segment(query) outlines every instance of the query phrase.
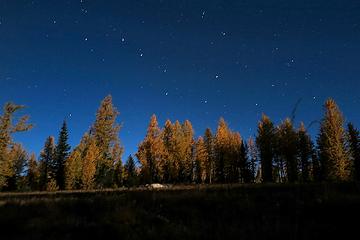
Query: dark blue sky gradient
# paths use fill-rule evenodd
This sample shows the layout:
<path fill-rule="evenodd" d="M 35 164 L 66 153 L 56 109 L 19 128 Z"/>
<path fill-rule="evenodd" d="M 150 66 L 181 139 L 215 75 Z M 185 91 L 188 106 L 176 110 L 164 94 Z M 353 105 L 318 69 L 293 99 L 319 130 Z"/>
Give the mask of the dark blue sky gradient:
<path fill-rule="evenodd" d="M 239 1 L 194 1 L 190 0 L 156 1 L 111 1 L 89 0 L 66 1 L 44 0 L 31 1 L 19 0 L 0 0 L 0 104 L 10 101 L 27 105 L 26 113 L 30 114 L 35 127 L 32 131 L 16 135 L 16 140 L 21 141 L 29 151 L 39 152 L 47 135 L 57 135 L 63 118 L 68 119 L 71 145 L 75 146 L 94 120 L 100 102 L 108 93 L 113 95 L 114 102 L 121 114 L 118 120 L 124 124 L 120 136 L 126 150 L 126 156 L 136 151 L 137 144 L 143 139 L 151 113 L 156 113 L 162 125 L 166 119 L 191 120 L 198 135 L 203 133 L 206 127 L 215 128 L 220 115 L 226 119 L 232 129 L 237 130 L 246 138 L 255 133 L 257 123 L 263 111 L 277 123 L 289 116 L 298 99 L 302 99 L 297 112 L 296 121 L 304 120 L 306 124 L 321 118 L 323 101 L 330 96 L 335 98 L 347 118 L 360 128 L 360 100 L 359 62 L 360 50 L 360 1 L 329 0 L 323 1 L 261 1 L 255 0 Z M 315 125 L 310 130 L 314 137 L 319 127 Z"/>

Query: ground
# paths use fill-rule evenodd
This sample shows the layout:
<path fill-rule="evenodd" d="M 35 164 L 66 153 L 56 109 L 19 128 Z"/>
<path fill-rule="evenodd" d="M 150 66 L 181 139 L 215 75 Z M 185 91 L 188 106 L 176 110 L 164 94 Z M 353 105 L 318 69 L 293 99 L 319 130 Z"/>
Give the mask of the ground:
<path fill-rule="evenodd" d="M 181 239 L 303 239 L 346 238 L 352 234 L 357 233 L 358 221 L 360 214 L 360 192 L 358 184 L 318 184 L 296 185 L 227 185 L 205 186 L 179 186 L 163 189 L 126 189 L 82 192 L 28 193 L 0 193 L 0 233 L 1 239 L 101 239 Z"/>

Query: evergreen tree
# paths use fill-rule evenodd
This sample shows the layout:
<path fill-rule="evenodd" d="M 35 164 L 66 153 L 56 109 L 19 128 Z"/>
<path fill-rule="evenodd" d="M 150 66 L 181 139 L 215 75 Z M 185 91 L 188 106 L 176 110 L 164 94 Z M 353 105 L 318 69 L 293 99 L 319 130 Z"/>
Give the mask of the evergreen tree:
<path fill-rule="evenodd" d="M 96 164 L 96 182 L 99 187 L 110 187 L 113 183 L 115 163 L 119 160 L 119 155 L 121 156 L 123 152 L 118 135 L 121 127 L 117 124 L 116 119 L 119 114 L 117 110 L 113 105 L 112 101 L 112 97 L 109 95 L 102 101 L 96 115 L 96 120 L 91 131 L 91 137 L 94 137 L 97 147 L 99 151 L 99 157 Z M 116 152 L 114 152 L 114 148 L 116 148 Z"/>
<path fill-rule="evenodd" d="M 322 170 L 322 176 L 323 180 L 328 181 L 344 181 L 349 180 L 350 174 L 349 157 L 346 148 L 346 133 L 343 127 L 344 122 L 342 114 L 339 109 L 337 105 L 333 99 L 328 99 L 325 104 L 325 115 L 321 123 L 320 132 L 318 139 L 318 145 Z"/>
<path fill-rule="evenodd" d="M 40 172 L 40 190 L 46 190 L 48 185 L 49 184 L 51 179 L 55 179 L 55 150 L 56 150 L 54 142 L 54 137 L 50 136 L 46 140 L 44 147 L 40 154 L 40 164 L 39 168 Z"/>
<path fill-rule="evenodd" d="M 298 180 L 298 158 L 297 160 L 298 152 L 298 137 L 290 119 L 286 119 L 280 126 L 278 131 L 279 147 L 279 156 L 285 163 L 286 169 L 286 173 L 287 181 L 293 183 Z"/>
<path fill-rule="evenodd" d="M 56 181 L 58 186 L 59 186 L 59 189 L 63 190 L 65 187 L 65 162 L 69 155 L 70 147 L 68 143 L 68 131 L 66 121 L 64 121 L 60 132 L 58 142 L 56 147 L 55 168 Z"/>
<path fill-rule="evenodd" d="M 28 186 L 32 191 L 39 190 L 39 178 L 40 176 L 37 162 L 35 154 L 32 154 L 28 160 L 28 165 L 27 163 L 28 168 L 26 177 Z"/>
<path fill-rule="evenodd" d="M 100 156 L 100 151 L 97 145 L 96 144 L 95 139 L 91 138 L 90 139 L 90 140 L 86 150 L 86 152 L 83 159 L 82 176 L 81 180 L 82 182 L 82 188 L 86 190 L 92 189 L 96 186 L 95 182 L 96 166 L 97 161 Z"/>
<path fill-rule="evenodd" d="M 160 168 L 162 161 L 164 153 L 164 144 L 163 144 L 161 131 L 158 125 L 157 119 L 154 114 L 151 118 L 150 122 L 145 139 L 139 146 L 136 156 L 138 158 L 141 165 L 141 170 L 142 180 L 146 183 L 151 183 L 161 181 L 161 177 L 162 173 Z"/>
<path fill-rule="evenodd" d="M 348 138 L 352 162 L 354 179 L 357 181 L 360 181 L 360 141 L 359 130 L 354 127 L 352 123 L 349 123 L 348 126 Z"/>
<path fill-rule="evenodd" d="M 24 116 L 19 119 L 15 124 L 14 121 L 14 114 L 24 108 L 24 106 L 13 104 L 15 103 L 6 103 L 3 109 L 3 115 L 0 115 L 0 189 L 6 186 L 7 181 L 10 176 L 11 178 L 13 173 L 12 168 L 12 164 L 8 155 L 13 142 L 12 136 L 14 133 L 26 131 L 32 128 L 32 125 L 28 123 L 29 116 Z"/>
<path fill-rule="evenodd" d="M 130 155 L 126 162 L 124 166 L 124 182 L 125 186 L 130 187 L 135 186 L 137 183 L 137 175 L 135 162 L 132 156 Z"/>
<path fill-rule="evenodd" d="M 262 118 L 258 125 L 258 134 L 256 140 L 257 148 L 258 148 L 261 165 L 261 174 L 263 182 L 273 182 L 273 171 L 274 149 L 274 145 L 273 147 L 275 136 L 275 129 L 273 124 L 267 116 L 263 114 Z"/>
<path fill-rule="evenodd" d="M 308 182 L 310 179 L 310 165 L 313 153 L 313 144 L 311 138 L 306 131 L 304 123 L 302 122 L 298 131 L 298 151 L 300 163 L 301 175 L 301 181 L 304 182 Z"/>

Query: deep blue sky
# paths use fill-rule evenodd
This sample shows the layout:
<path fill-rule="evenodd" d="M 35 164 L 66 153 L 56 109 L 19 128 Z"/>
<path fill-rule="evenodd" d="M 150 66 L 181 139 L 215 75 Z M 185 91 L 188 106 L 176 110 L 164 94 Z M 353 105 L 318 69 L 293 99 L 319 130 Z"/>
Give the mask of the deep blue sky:
<path fill-rule="evenodd" d="M 30 114 L 35 127 L 32 131 L 16 136 L 16 140 L 21 141 L 29 151 L 39 152 L 47 135 L 57 135 L 63 118 L 68 118 L 71 145 L 75 146 L 94 120 L 99 103 L 108 94 L 112 94 L 116 106 L 121 113 L 119 120 L 124 124 L 120 136 L 126 150 L 126 155 L 136 152 L 136 146 L 143 139 L 151 113 L 156 113 L 162 125 L 167 118 L 192 121 L 197 134 L 202 134 L 206 127 L 215 128 L 220 115 L 226 119 L 232 129 L 237 130 L 245 137 L 255 134 L 257 123 L 263 111 L 277 123 L 289 115 L 298 99 L 303 98 L 297 112 L 297 121 L 304 120 L 306 124 L 321 118 L 323 101 L 329 96 L 334 97 L 347 119 L 360 126 L 359 106 L 360 102 L 360 2 L 339 0 L 279 1 L 272 0 L 202 1 L 186 0 L 156 1 L 50 0 L 0 0 L 0 104 L 11 101 L 28 106 L 24 113 Z M 317 132 L 317 125 L 310 129 L 314 136 Z"/>

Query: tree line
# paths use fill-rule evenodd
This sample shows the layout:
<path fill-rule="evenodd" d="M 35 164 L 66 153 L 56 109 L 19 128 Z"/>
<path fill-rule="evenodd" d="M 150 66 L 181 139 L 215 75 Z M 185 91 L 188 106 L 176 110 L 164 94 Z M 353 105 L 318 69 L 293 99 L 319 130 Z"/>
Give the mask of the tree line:
<path fill-rule="evenodd" d="M 35 154 L 29 155 L 19 143 L 14 142 L 12 134 L 30 130 L 33 126 L 28 123 L 29 117 L 24 116 L 17 120 L 14 115 L 25 107 L 11 103 L 5 104 L 0 120 L 0 190 L 5 191 L 46 191 L 84 189 L 115 188 L 124 186 L 128 187 L 151 183 L 178 184 L 247 183 L 294 183 L 360 181 L 360 143 L 359 130 L 351 123 L 345 124 L 344 118 L 334 99 L 328 99 L 324 105 L 324 115 L 320 123 L 320 131 L 314 142 L 303 123 L 296 127 L 289 117 L 278 125 L 274 124 L 269 117 L 263 114 L 259 122 L 256 136 L 245 139 L 237 132 L 231 130 L 222 117 L 214 134 L 208 127 L 203 136 L 196 138 L 191 122 L 187 120 L 183 122 L 167 120 L 163 127 L 159 126 L 156 115 L 152 115 L 144 140 L 139 144 L 135 160 L 131 155 L 123 165 L 122 157 L 124 150 L 119 138 L 120 125 L 116 122 L 119 113 L 113 104 L 111 96 L 107 96 L 101 103 L 96 114 L 95 121 L 76 147 L 72 149 L 68 142 L 68 128 L 65 120 L 62 125 L 57 140 L 52 136 L 47 137 L 38 159 Z"/>

